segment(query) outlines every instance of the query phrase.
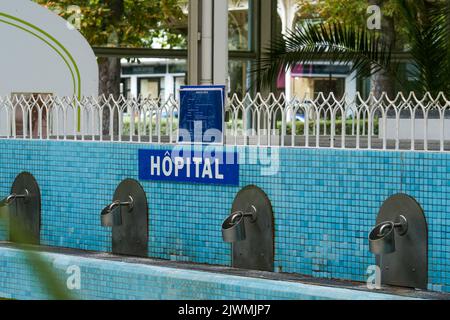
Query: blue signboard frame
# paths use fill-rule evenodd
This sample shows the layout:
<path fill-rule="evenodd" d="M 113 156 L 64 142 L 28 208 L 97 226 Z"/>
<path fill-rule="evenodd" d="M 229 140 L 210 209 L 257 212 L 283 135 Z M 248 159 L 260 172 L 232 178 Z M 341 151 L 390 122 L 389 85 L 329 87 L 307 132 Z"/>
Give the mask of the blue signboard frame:
<path fill-rule="evenodd" d="M 184 140 L 179 130 L 178 138 L 178 143 L 203 144 L 218 144 L 220 145 L 224 143 L 224 130 L 225 126 L 224 119 L 226 93 L 225 86 L 217 85 L 212 86 L 182 86 L 180 89 L 180 96 L 179 129 L 189 134 L 191 140 Z M 201 122 L 201 137 L 198 137 L 198 133 L 195 129 L 195 124 Z M 220 133 L 220 136 L 216 135 L 212 136 L 207 133 Z"/>
<path fill-rule="evenodd" d="M 193 151 L 183 152 L 177 157 L 172 155 L 173 150 L 165 149 L 155 150 L 139 149 L 138 160 L 139 158 L 139 180 L 178 182 L 204 184 L 226 185 L 235 186 L 239 186 L 239 170 L 238 155 L 237 151 L 219 151 L 206 155 L 201 152 Z M 205 165 L 209 162 L 209 166 Z"/>

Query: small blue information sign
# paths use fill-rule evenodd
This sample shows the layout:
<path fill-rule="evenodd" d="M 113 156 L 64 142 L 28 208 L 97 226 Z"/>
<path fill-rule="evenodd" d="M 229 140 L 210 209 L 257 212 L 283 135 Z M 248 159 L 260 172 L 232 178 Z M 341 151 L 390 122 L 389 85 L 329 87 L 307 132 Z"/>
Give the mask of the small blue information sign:
<path fill-rule="evenodd" d="M 180 106 L 179 129 L 179 137 L 178 141 L 181 143 L 211 144 L 223 144 L 224 136 L 224 124 L 225 86 L 183 86 L 180 90 Z"/>
<path fill-rule="evenodd" d="M 182 151 L 181 147 L 180 149 L 164 150 L 139 150 L 139 179 L 144 180 L 165 181 L 195 183 L 227 185 L 239 186 L 239 175 L 238 152 L 212 152 L 208 154 L 196 151 Z"/>

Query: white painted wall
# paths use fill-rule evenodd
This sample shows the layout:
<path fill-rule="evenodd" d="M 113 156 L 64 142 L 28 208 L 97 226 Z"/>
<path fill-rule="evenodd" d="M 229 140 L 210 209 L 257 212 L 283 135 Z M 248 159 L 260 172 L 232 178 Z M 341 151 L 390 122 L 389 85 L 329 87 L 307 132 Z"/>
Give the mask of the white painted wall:
<path fill-rule="evenodd" d="M 414 140 L 423 140 L 425 137 L 425 132 L 427 132 L 428 140 L 441 140 L 441 119 L 428 119 L 426 126 L 424 119 L 414 119 Z M 398 127 L 398 139 L 411 139 L 412 135 L 411 133 L 412 123 L 412 119 L 400 119 Z M 397 119 L 388 118 L 386 121 L 386 139 L 397 139 Z M 449 141 L 450 137 L 450 119 L 444 119 L 444 139 Z M 384 132 L 383 119 L 379 119 L 379 139 L 383 138 Z"/>
<path fill-rule="evenodd" d="M 348 104 L 355 100 L 357 93 L 357 86 L 356 75 L 356 71 L 347 76 L 345 80 L 345 88 L 346 100 Z"/>
<path fill-rule="evenodd" d="M 81 34 L 66 21 L 54 13 L 39 5 L 29 0 L 0 0 L 0 36 L 2 43 L 0 54 L 0 97 L 9 96 L 13 93 L 48 93 L 59 96 L 98 96 L 98 67 L 96 58 L 89 44 Z M 0 134 L 4 134 L 6 126 L 6 116 L 5 112 L 0 111 Z"/>
<path fill-rule="evenodd" d="M 224 85 L 228 88 L 228 1 L 218 0 L 214 0 L 214 21 L 213 32 L 214 36 L 213 49 L 213 83 L 216 85 Z"/>
<path fill-rule="evenodd" d="M 293 29 L 296 16 L 299 9 L 298 3 L 294 0 L 278 0 L 277 5 L 277 11 L 281 21 L 282 27 L 281 25 L 282 30 L 281 31 L 283 35 L 286 35 L 288 31 Z M 289 101 L 292 99 L 292 76 L 291 69 L 287 69 L 285 75 L 285 92 L 286 100 Z M 288 121 L 290 121 L 292 115 L 288 114 Z"/>

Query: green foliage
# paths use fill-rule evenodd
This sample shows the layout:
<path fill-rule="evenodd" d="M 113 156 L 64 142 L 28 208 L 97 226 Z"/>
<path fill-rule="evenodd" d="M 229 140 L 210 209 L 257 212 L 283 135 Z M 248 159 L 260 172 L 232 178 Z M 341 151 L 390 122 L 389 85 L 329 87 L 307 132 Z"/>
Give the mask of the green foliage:
<path fill-rule="evenodd" d="M 332 125 L 331 120 L 321 120 L 319 123 L 321 135 L 330 135 L 331 133 Z M 348 119 L 345 121 L 345 131 L 346 135 L 352 134 L 352 130 L 357 131 L 357 120 Z M 295 121 L 295 133 L 298 137 L 305 134 L 305 123 L 302 121 Z M 335 135 L 342 135 L 343 123 L 342 119 L 335 119 Z M 360 120 L 360 125 L 359 129 L 361 136 L 363 133 L 367 134 L 369 125 L 369 120 Z M 313 135 L 314 131 L 317 127 L 317 122 L 315 121 L 308 122 L 309 132 L 310 135 Z M 292 123 L 290 120 L 286 125 L 286 134 L 291 136 L 292 132 Z M 378 126 L 379 122 L 374 120 L 373 124 L 374 126 L 373 130 L 375 135 L 378 135 Z M 277 130 L 281 133 L 282 126 L 281 122 L 277 122 Z"/>
<path fill-rule="evenodd" d="M 297 0 L 299 7 L 298 15 L 299 19 L 320 19 L 329 24 L 338 23 L 343 23 L 347 25 L 351 25 L 364 23 L 366 15 L 367 4 L 367 0 L 319 0 L 315 1 L 307 0 Z"/>
<path fill-rule="evenodd" d="M 450 20 L 449 16 L 450 10 L 450 3 L 447 1 L 435 1 L 434 3 L 424 0 L 397 0 L 400 12 L 400 16 L 404 23 L 406 33 L 409 39 L 409 51 L 412 56 L 416 68 L 408 72 L 408 76 L 417 79 L 409 89 L 423 94 L 428 91 L 435 95 L 442 92 L 450 95 Z"/>
<path fill-rule="evenodd" d="M 317 18 L 328 24 L 342 23 L 348 25 L 358 25 L 360 26 L 366 23 L 367 13 L 367 9 L 369 4 L 369 0 L 318 0 L 314 1 L 308 0 L 296 0 L 299 6 L 298 17 L 300 19 L 306 19 Z M 394 17 L 397 12 L 396 0 L 382 0 L 382 14 L 388 17 Z"/>
<path fill-rule="evenodd" d="M 80 31 L 87 39 L 90 44 L 94 46 L 149 47 L 153 44 L 153 39 L 164 33 L 166 42 L 162 46 L 169 47 L 184 45 L 184 38 L 178 35 L 185 32 L 183 29 L 185 17 L 177 0 L 95 0 L 33 0 L 59 13 L 61 17 L 69 20 L 77 14 L 73 6 L 77 6 L 81 9 L 80 26 Z"/>
<path fill-rule="evenodd" d="M 153 136 L 158 135 L 157 124 L 156 119 L 153 119 L 151 123 L 147 123 L 144 125 L 141 121 L 139 124 L 140 127 L 138 128 L 136 123 L 134 127 L 134 133 L 132 134 L 136 134 L 139 132 L 144 133 L 144 132 L 148 135 L 151 131 Z M 166 118 L 161 118 L 159 122 L 160 127 L 159 132 L 163 135 L 169 134 L 170 124 L 169 120 Z M 124 135 L 130 135 L 130 130 L 131 128 L 130 119 L 126 117 L 123 121 L 122 131 Z M 178 128 L 178 121 L 173 121 L 172 124 L 172 131 L 174 134 Z"/>
<path fill-rule="evenodd" d="M 357 71 L 359 76 L 369 76 L 381 70 L 387 70 L 392 71 L 397 67 L 391 64 L 391 51 L 390 44 L 384 43 L 378 33 L 371 32 L 364 28 L 356 27 L 338 23 L 329 24 L 325 23 L 316 24 L 309 23 L 298 26 L 289 32 L 284 36 L 274 40 L 268 50 L 260 61 L 260 69 L 263 83 L 268 84 L 276 78 L 280 69 L 285 68 L 286 69 L 291 68 L 297 64 L 305 64 L 313 62 L 321 55 L 326 55 L 326 59 L 334 63 L 342 63 L 347 65 L 351 65 L 352 71 Z"/>
<path fill-rule="evenodd" d="M 384 71 L 395 80 L 403 91 L 413 91 L 419 94 L 429 92 L 433 95 L 437 95 L 441 91 L 450 96 L 450 2 L 445 0 L 437 0 L 432 2 L 425 0 L 392 0 L 397 15 L 397 19 L 403 27 L 408 40 L 408 50 L 412 57 L 412 61 L 415 68 L 406 69 L 407 77 L 416 81 L 404 81 L 397 63 L 393 61 L 392 54 L 395 43 L 389 43 L 381 40 L 380 32 L 367 30 L 365 25 L 349 24 L 338 22 L 324 22 L 316 24 L 308 23 L 299 26 L 284 36 L 274 40 L 260 61 L 260 67 L 256 70 L 262 72 L 263 83 L 268 85 L 275 80 L 281 68 L 289 68 L 297 64 L 305 64 L 310 63 L 321 55 L 326 55 L 326 59 L 334 63 L 342 63 L 346 65 L 352 65 L 352 69 L 358 72 L 359 76 L 370 76 L 380 71 Z"/>

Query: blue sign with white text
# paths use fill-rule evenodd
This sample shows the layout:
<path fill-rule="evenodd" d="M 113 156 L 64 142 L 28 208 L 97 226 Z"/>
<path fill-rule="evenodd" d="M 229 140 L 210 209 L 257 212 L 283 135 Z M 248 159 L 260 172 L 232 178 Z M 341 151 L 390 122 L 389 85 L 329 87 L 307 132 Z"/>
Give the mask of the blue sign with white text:
<path fill-rule="evenodd" d="M 203 151 L 193 151 L 181 148 L 175 148 L 172 150 L 139 150 L 139 180 L 167 181 L 178 182 L 228 185 L 239 186 L 239 171 L 238 156 L 237 152 L 208 151 L 207 149 Z"/>
<path fill-rule="evenodd" d="M 186 142 L 210 144 L 208 143 L 223 144 L 224 116 L 225 92 L 225 86 L 183 86 L 180 90 L 180 106 L 179 129 L 179 142 L 188 143 Z"/>

